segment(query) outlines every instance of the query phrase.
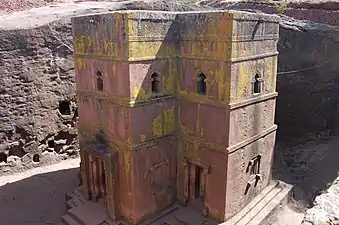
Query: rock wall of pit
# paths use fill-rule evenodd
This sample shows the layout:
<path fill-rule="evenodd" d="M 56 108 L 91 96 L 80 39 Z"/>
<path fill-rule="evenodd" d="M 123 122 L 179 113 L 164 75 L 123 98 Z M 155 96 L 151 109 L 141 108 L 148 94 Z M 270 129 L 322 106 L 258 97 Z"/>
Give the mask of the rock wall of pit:
<path fill-rule="evenodd" d="M 32 166 L 44 163 L 50 163 L 77 154 L 77 138 L 76 122 L 77 114 L 75 94 L 74 66 L 72 57 L 71 42 L 71 27 L 66 20 L 33 29 L 5 30 L 0 30 L 0 149 L 0 173 L 10 172 L 14 170 L 26 169 Z"/>
<path fill-rule="evenodd" d="M 332 135 L 337 133 L 339 126 L 339 110 L 338 106 L 339 84 L 339 30 L 335 27 L 330 26 L 323 24 L 313 23 L 309 21 L 300 21 L 287 17 L 283 17 L 280 30 L 280 38 L 278 46 L 279 52 L 278 69 L 277 90 L 279 94 L 277 100 L 276 117 L 276 121 L 279 126 L 278 141 L 287 141 L 291 138 L 298 137 L 304 137 L 310 134 L 323 135 Z"/>

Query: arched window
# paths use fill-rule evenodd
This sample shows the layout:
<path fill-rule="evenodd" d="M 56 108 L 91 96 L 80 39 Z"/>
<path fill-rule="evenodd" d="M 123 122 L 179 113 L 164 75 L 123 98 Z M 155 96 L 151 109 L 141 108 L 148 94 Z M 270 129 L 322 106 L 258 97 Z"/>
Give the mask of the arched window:
<path fill-rule="evenodd" d="M 206 93 L 206 75 L 204 73 L 200 73 L 198 76 L 197 83 L 197 93 L 201 95 L 205 95 Z"/>
<path fill-rule="evenodd" d="M 259 94 L 261 91 L 261 81 L 260 74 L 258 73 L 256 73 L 254 79 L 254 84 L 253 93 L 255 94 Z"/>
<path fill-rule="evenodd" d="M 96 75 L 96 80 L 97 90 L 99 91 L 103 91 L 103 77 L 100 71 L 98 71 Z"/>
<path fill-rule="evenodd" d="M 152 92 L 153 94 L 160 93 L 160 80 L 159 76 L 156 72 L 154 73 L 153 73 L 151 77 L 152 78 L 151 89 L 152 87 Z"/>

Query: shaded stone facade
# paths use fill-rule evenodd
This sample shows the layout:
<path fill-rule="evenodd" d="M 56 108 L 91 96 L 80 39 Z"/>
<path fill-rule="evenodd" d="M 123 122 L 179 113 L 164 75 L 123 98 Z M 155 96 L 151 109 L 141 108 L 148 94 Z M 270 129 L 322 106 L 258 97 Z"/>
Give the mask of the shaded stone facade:
<path fill-rule="evenodd" d="M 77 17 L 72 19 L 75 51 L 75 64 L 79 118 L 79 137 L 81 156 L 81 171 L 85 197 L 90 200 L 105 199 L 110 217 L 114 220 L 123 218 L 133 225 L 178 201 L 200 210 L 202 214 L 212 217 L 219 221 L 226 221 L 238 212 L 265 188 L 270 183 L 276 127 L 274 121 L 276 92 L 277 44 L 279 34 L 279 20 L 277 16 L 231 11 L 215 11 L 178 13 L 145 11 L 123 11 Z"/>

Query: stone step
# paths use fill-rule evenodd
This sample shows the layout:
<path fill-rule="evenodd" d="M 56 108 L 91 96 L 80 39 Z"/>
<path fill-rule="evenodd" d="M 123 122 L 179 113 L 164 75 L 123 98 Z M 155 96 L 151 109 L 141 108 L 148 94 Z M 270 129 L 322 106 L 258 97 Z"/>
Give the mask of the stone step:
<path fill-rule="evenodd" d="M 73 208 L 75 207 L 79 207 L 81 205 L 85 204 L 86 201 L 85 198 L 79 190 L 80 189 L 77 189 L 71 193 L 67 194 L 66 197 L 66 205 L 67 209 Z"/>
<path fill-rule="evenodd" d="M 281 191 L 270 201 L 268 203 L 251 221 L 248 225 L 258 225 L 256 224 L 264 225 L 265 221 L 271 216 L 272 216 L 277 213 L 278 209 L 279 210 L 288 203 L 288 198 L 289 198 L 293 188 L 293 186 L 285 184 L 287 186 L 282 187 Z"/>
<path fill-rule="evenodd" d="M 72 192 L 72 196 L 76 196 L 80 201 L 85 202 L 86 200 L 83 194 L 80 190 L 81 189 L 76 189 Z"/>
<path fill-rule="evenodd" d="M 78 207 L 74 207 L 68 210 L 67 213 L 73 216 L 80 224 L 89 225 L 97 225 L 103 222 L 107 219 L 107 212 L 104 204 L 100 204 L 99 202 L 94 202 L 88 201 L 85 203 Z"/>
<path fill-rule="evenodd" d="M 66 202 L 66 208 L 68 209 L 76 207 L 80 206 L 79 205 L 74 199 L 72 199 Z"/>
<path fill-rule="evenodd" d="M 179 206 L 174 204 L 174 205 L 171 206 L 163 210 L 158 212 L 159 213 L 155 213 L 151 218 L 147 219 L 140 224 L 141 225 L 146 225 L 151 224 L 156 221 L 163 217 L 164 217 L 169 214 L 173 212 L 179 208 Z"/>
<path fill-rule="evenodd" d="M 66 225 L 82 225 L 82 224 L 77 222 L 73 217 L 74 216 L 72 216 L 68 214 L 64 214 L 62 218 L 62 221 L 61 222 Z"/>
<path fill-rule="evenodd" d="M 276 208 L 282 205 L 287 203 L 287 200 L 293 188 L 292 186 L 282 182 L 278 181 L 279 182 L 273 182 L 267 187 L 255 198 L 251 202 L 232 218 L 225 222 L 218 225 L 262 225 L 268 217 L 274 213 Z"/>

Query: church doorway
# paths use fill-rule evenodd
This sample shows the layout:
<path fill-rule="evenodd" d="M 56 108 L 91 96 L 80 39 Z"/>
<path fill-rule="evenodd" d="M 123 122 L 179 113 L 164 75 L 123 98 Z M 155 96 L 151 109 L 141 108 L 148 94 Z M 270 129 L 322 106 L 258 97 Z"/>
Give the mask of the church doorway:
<path fill-rule="evenodd" d="M 106 195 L 107 195 L 106 186 L 106 177 L 104 165 L 104 161 L 101 159 L 97 157 L 90 155 L 89 156 L 89 163 L 88 167 L 89 177 L 89 189 L 90 195 L 92 200 L 96 201 L 101 198 L 105 199 Z"/>
<path fill-rule="evenodd" d="M 189 163 L 189 174 L 188 191 L 189 197 L 188 202 L 188 206 L 200 211 L 203 212 L 205 208 L 205 175 L 203 167 L 193 163 Z"/>

